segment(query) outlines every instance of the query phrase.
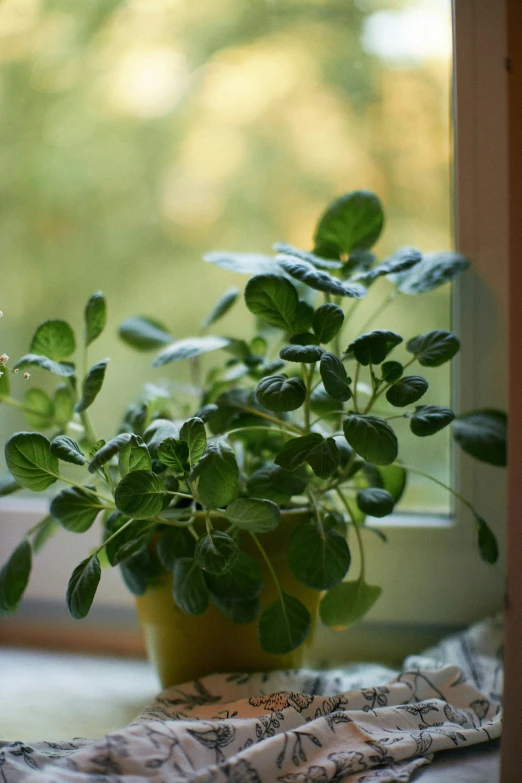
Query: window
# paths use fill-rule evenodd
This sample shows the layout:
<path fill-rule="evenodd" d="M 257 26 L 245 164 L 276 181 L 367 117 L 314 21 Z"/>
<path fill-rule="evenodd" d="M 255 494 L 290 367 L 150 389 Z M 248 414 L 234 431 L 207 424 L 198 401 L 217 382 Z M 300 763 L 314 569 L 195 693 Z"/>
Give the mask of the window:
<path fill-rule="evenodd" d="M 251 0 L 224 0 L 202 4 L 137 0 L 72 7 L 63 0 L 49 2 L 4 0 L 0 9 L 0 103 L 0 154 L 4 156 L 2 232 L 3 288 L 10 296 L 3 306 L 2 339 L 12 357 L 25 352 L 33 325 L 54 314 L 78 324 L 88 294 L 101 287 L 108 297 L 113 331 L 103 345 L 107 355 L 125 354 L 113 333 L 118 322 L 136 312 L 155 314 L 179 336 L 196 329 L 220 290 L 239 281 L 200 263 L 201 253 L 213 248 L 269 252 L 271 241 L 284 240 L 307 247 L 316 217 L 330 197 L 363 186 L 381 195 L 390 223 L 377 249 L 380 256 L 405 243 L 434 250 L 452 245 L 451 164 L 451 10 L 449 0 L 308 0 Z M 457 138 L 456 189 L 459 247 L 474 259 L 475 270 L 454 292 L 454 314 L 467 349 L 455 374 L 455 409 L 503 404 L 502 309 L 505 298 L 501 273 L 489 271 L 505 257 L 503 216 L 505 149 L 500 119 L 505 115 L 502 75 L 503 41 L 502 9 L 483 2 L 455 5 Z M 450 525 L 448 495 L 422 481 L 413 484 L 404 511 L 439 513 L 420 524 L 417 516 L 394 520 L 386 547 L 375 538 L 368 553 L 369 577 L 386 587 L 372 620 L 448 624 L 464 622 L 497 606 L 503 580 L 478 563 L 469 520 Z M 122 407 L 139 391 L 141 373 L 151 363 L 130 353 L 107 374 L 106 403 L 94 411 L 100 431 L 109 430 L 112 405 Z M 58 564 L 51 550 L 44 552 L 28 595 L 61 599 L 72 567 L 85 555 L 86 542 L 61 533 L 71 548 L 71 560 Z M 500 512 L 502 478 L 486 473 L 462 460 L 457 479 L 494 525 Z M 422 302 L 422 330 L 450 326 L 450 294 L 446 288 Z M 390 309 L 385 324 L 414 335 L 421 310 Z M 450 437 L 440 435 L 436 460 L 425 468 L 446 481 Z M 99 598 L 130 601 L 114 573 Z M 197 274 L 202 298 L 197 304 L 178 293 Z M 0 408 L 2 431 L 23 428 L 23 420 Z M 434 386 L 448 380 L 438 371 L 432 393 L 442 405 L 449 402 Z M 18 538 L 11 526 L 2 535 L 2 551 Z M 2 502 L 6 515 L 18 502 L 8 499 Z M 463 591 L 463 569 L 473 587 Z M 474 380 L 464 390 L 458 376 Z M 370 314 L 362 309 L 359 327 Z"/>

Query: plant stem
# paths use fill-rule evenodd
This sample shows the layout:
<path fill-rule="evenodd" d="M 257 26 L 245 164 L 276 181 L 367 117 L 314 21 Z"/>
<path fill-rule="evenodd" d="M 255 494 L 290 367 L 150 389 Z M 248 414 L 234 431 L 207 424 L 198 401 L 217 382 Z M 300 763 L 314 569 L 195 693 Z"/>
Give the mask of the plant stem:
<path fill-rule="evenodd" d="M 281 427 L 277 427 L 261 425 L 251 425 L 249 426 L 239 427 L 229 431 L 224 435 L 225 439 L 234 434 L 245 431 L 252 430 L 264 430 L 273 432 L 278 431 L 282 433 L 287 434 L 293 435 L 295 433 L 291 430 Z"/>
<path fill-rule="evenodd" d="M 277 424 L 281 425 L 281 420 L 277 418 L 256 409 L 252 407 L 244 405 L 237 404 L 234 406 L 239 409 L 252 414 L 260 417 Z M 292 432 L 301 435 L 302 433 L 302 429 L 290 424 L 285 423 L 286 428 L 292 430 Z"/>
<path fill-rule="evenodd" d="M 260 543 L 255 533 L 250 532 L 250 536 L 251 536 L 260 552 L 263 559 L 270 573 L 275 585 L 284 611 L 285 611 L 285 607 L 283 599 L 283 595 L 281 587 L 278 579 L 274 569 L 263 547 Z"/>
<path fill-rule="evenodd" d="M 364 323 L 360 328 L 360 334 L 364 334 L 369 325 L 380 315 L 381 315 L 388 306 L 397 298 L 398 294 L 396 291 L 392 291 L 388 296 L 370 316 Z"/>
<path fill-rule="evenodd" d="M 307 492 L 309 498 L 314 508 L 315 513 L 320 534 L 321 537 L 324 541 L 325 537 L 324 527 L 321 518 L 319 508 L 317 504 L 317 501 L 314 495 L 310 489 L 308 489 Z"/>
<path fill-rule="evenodd" d="M 357 362 L 354 376 L 353 389 L 353 397 L 354 409 L 357 414 L 359 412 L 358 408 L 357 399 L 357 387 L 359 376 L 360 367 L 360 363 Z"/>
<path fill-rule="evenodd" d="M 365 574 L 365 556 L 361 533 L 360 532 L 359 525 L 355 519 L 353 513 L 349 504 L 342 491 L 338 487 L 336 491 L 347 511 L 349 515 L 357 537 L 360 556 L 360 577 L 364 582 Z"/>
<path fill-rule="evenodd" d="M 472 504 L 458 492 L 448 485 L 438 479 L 423 471 L 408 465 L 401 463 L 397 463 L 401 467 L 408 471 L 422 476 L 430 480 L 446 490 L 450 493 L 471 510 L 474 515 L 478 516 Z"/>
<path fill-rule="evenodd" d="M 98 554 L 101 550 L 105 548 L 107 544 L 119 535 L 136 520 L 130 519 L 125 523 L 116 531 L 105 540 L 102 545 L 95 550 L 90 557 L 93 557 Z"/>

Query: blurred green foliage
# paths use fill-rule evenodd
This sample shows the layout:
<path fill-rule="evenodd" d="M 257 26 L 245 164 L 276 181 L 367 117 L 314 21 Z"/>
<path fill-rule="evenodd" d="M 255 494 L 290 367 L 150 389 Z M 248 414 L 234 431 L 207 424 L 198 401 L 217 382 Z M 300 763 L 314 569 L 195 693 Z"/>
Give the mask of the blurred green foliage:
<path fill-rule="evenodd" d="M 168 0 L 91 0 L 79 4 L 61 0 L 3 0 L 0 9 L 0 230 L 1 297 L 0 349 L 15 359 L 25 353 L 36 325 L 48 317 L 64 317 L 79 329 L 84 305 L 92 291 L 103 289 L 109 303 L 109 329 L 92 361 L 111 355 L 103 403 L 92 409 L 98 431 L 109 437 L 120 412 L 137 393 L 144 380 L 168 375 L 173 370 L 150 370 L 150 356 L 137 357 L 116 338 L 116 325 L 132 313 L 148 314 L 164 322 L 177 338 L 195 333 L 219 292 L 244 281 L 199 261 L 203 252 L 214 248 L 268 253 L 276 240 L 311 248 L 313 227 L 325 204 L 338 194 L 362 187 L 379 193 L 390 221 L 377 248 L 380 256 L 408 243 L 426 251 L 451 247 L 450 192 L 450 62 L 448 56 L 390 62 L 362 45 L 368 20 L 382 9 L 403 14 L 427 4 L 419 0 Z M 372 326 L 397 329 L 407 337 L 422 331 L 449 327 L 449 292 L 447 288 L 416 301 L 403 298 Z M 447 478 L 449 437 L 441 432 L 426 471 Z M 446 496 L 424 486 L 409 496 L 410 506 L 446 507 Z M 225 334 L 243 335 L 251 320 L 242 305 L 223 321 Z M 431 402 L 449 404 L 448 370 L 433 378 Z M 0 409 L 1 436 L 24 427 L 22 418 Z M 448 0 L 429 4 L 444 19 L 448 18 Z M 370 314 L 360 307 L 360 326 Z M 384 297 L 388 283 L 379 282 Z"/>

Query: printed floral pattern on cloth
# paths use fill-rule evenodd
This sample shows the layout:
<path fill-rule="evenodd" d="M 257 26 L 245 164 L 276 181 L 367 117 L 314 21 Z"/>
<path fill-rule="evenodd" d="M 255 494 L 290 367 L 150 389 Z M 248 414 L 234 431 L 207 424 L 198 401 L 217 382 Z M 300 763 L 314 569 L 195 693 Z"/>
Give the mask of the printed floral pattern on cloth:
<path fill-rule="evenodd" d="M 407 658 L 403 670 L 386 683 L 389 673 L 381 667 L 351 667 L 331 672 L 304 671 L 219 675 L 165 690 L 131 725 L 100 740 L 75 740 L 57 743 L 14 742 L 0 749 L 0 783 L 139 783 L 342 783 L 406 783 L 418 767 L 431 761 L 435 751 L 465 747 L 500 737 L 501 725 L 502 666 L 500 656 L 503 639 L 502 623 L 491 619 L 445 641 L 421 656 Z"/>

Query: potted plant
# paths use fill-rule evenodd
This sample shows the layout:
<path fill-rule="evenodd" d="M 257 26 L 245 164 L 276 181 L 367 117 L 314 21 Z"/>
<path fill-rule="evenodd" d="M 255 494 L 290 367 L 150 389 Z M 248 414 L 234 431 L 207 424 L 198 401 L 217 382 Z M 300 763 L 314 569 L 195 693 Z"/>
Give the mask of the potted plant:
<path fill-rule="evenodd" d="M 243 299 L 256 320 L 255 334 L 246 340 L 207 333 L 239 299 L 239 289 L 227 290 L 206 320 L 202 335 L 173 342 L 167 330 L 154 319 L 133 316 L 120 325 L 120 337 L 135 349 L 160 349 L 153 366 L 161 367 L 184 360 L 191 363 L 196 397 L 186 415 L 173 414 L 178 389 L 148 385 L 142 398 L 125 412 L 115 435 L 103 441 L 95 437 L 88 411 L 102 389 L 108 360 L 100 361 L 79 376 L 73 358 L 77 340 L 66 321 L 49 320 L 37 327 L 28 352 L 12 366 L 5 354 L 1 356 L 0 401 L 22 409 L 33 431 L 15 433 L 4 446 L 9 474 L 1 480 L 2 495 L 24 488 L 39 493 L 56 484 L 60 488 L 51 501 L 49 515 L 27 532 L 0 572 L 0 610 L 14 613 L 29 579 L 32 557 L 59 526 L 77 534 L 87 531 L 98 518 L 103 531 L 99 547 L 74 569 L 67 590 L 67 604 L 74 618 L 85 618 L 94 599 L 103 564 L 120 567 L 126 584 L 137 597 L 138 613 L 164 686 L 218 670 L 255 670 L 298 665 L 317 613 L 326 625 L 343 628 L 365 616 L 382 590 L 366 582 L 364 554 L 366 519 L 388 516 L 402 496 L 409 472 L 426 473 L 401 462 L 399 443 L 391 419 L 408 419 L 411 438 L 429 438 L 452 423 L 454 438 L 473 456 L 494 464 L 505 464 L 505 415 L 497 411 L 477 411 L 460 417 L 430 398 L 427 380 L 417 372 L 449 362 L 459 350 L 459 337 L 443 329 L 404 336 L 388 329 L 353 331 L 350 319 L 359 301 L 373 293 L 378 278 L 392 282 L 393 297 L 419 295 L 443 285 L 465 270 L 469 261 L 453 251 L 426 255 L 413 248 L 402 248 L 380 263 L 370 251 L 382 231 L 384 217 L 379 198 L 364 190 L 343 195 L 329 205 L 316 226 L 313 253 L 278 243 L 276 257 L 212 252 L 206 261 L 249 276 Z M 87 302 L 79 365 L 106 325 L 106 302 L 98 292 Z M 10 374 L 20 372 L 29 383 L 33 367 L 55 374 L 60 381 L 52 398 L 32 384 L 20 402 L 9 396 Z M 447 487 L 472 511 L 480 556 L 489 564 L 497 559 L 496 539 L 485 521 L 469 502 Z M 352 576 L 349 537 L 360 552 L 360 571 Z M 223 361 L 203 372 L 204 355 L 213 352 Z"/>

